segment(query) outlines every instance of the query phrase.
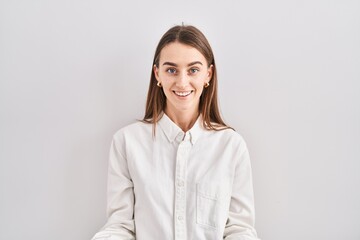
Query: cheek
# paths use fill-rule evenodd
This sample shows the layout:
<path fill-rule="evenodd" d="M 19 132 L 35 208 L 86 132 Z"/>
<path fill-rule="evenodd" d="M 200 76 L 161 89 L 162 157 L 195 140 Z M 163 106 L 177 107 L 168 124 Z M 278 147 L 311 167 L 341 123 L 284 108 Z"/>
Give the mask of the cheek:
<path fill-rule="evenodd" d="M 203 86 L 199 86 L 197 89 L 197 93 L 196 94 L 200 96 L 203 92 Z"/>
<path fill-rule="evenodd" d="M 197 89 L 202 88 L 203 88 L 203 87 L 207 81 L 207 75 L 203 74 L 201 76 L 197 76 L 196 79 L 195 78 L 193 82 L 194 86 L 196 86 Z"/>
<path fill-rule="evenodd" d="M 161 78 L 162 85 L 165 91 L 166 88 L 166 90 L 170 88 L 174 83 L 174 80 L 172 78 L 168 77 L 165 77 Z"/>
<path fill-rule="evenodd" d="M 162 79 L 162 89 L 164 93 L 166 96 L 167 98 L 172 92 L 171 90 L 173 85 L 174 84 L 172 80 L 168 78 L 164 78 L 166 79 Z"/>

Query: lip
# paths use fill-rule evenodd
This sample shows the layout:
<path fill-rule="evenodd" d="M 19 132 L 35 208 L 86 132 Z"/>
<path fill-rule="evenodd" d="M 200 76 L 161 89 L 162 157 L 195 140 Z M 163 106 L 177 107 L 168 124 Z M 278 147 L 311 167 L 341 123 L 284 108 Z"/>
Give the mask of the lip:
<path fill-rule="evenodd" d="M 177 91 L 173 90 L 172 92 L 178 97 L 183 98 L 185 98 L 190 95 L 194 92 L 194 90 L 182 91 Z"/>

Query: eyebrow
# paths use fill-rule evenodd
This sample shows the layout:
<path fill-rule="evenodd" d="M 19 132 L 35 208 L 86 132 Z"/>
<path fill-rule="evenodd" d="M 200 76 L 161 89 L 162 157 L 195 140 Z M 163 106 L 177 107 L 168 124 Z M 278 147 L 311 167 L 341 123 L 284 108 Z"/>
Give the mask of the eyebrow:
<path fill-rule="evenodd" d="M 198 61 L 196 61 L 189 63 L 188 66 L 191 66 L 197 64 L 203 65 L 202 62 Z M 164 62 L 163 65 L 168 65 L 177 67 L 178 65 L 174 63 L 170 62 Z"/>

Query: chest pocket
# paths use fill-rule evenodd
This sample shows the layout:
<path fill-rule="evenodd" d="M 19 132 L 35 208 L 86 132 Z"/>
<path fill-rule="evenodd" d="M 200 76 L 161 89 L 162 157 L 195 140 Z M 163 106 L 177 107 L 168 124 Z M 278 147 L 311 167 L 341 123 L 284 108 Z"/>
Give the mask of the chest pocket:
<path fill-rule="evenodd" d="M 221 207 L 222 203 L 221 199 L 220 190 L 221 190 L 219 185 L 212 183 L 198 183 L 196 187 L 197 187 L 196 192 L 196 220 L 197 224 L 215 229 L 217 229 L 219 225 L 219 220 L 221 213 Z"/>

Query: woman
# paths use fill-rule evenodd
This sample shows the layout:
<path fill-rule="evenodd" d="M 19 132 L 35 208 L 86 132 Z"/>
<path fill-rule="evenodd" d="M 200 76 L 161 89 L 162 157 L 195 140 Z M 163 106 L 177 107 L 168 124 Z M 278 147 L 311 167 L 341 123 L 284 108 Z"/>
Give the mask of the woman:
<path fill-rule="evenodd" d="M 224 123 L 219 113 L 217 98 L 217 85 L 216 66 L 212 50 L 205 36 L 194 26 L 175 26 L 167 31 L 161 39 L 155 52 L 144 118 L 142 122 L 138 122 L 121 129 L 114 135 L 110 153 L 108 184 L 108 221 L 101 231 L 94 236 L 93 240 L 121 240 L 125 239 L 150 240 L 174 239 L 179 240 L 213 240 L 224 239 L 251 240 L 258 239 L 254 227 L 254 213 L 253 192 L 250 161 L 246 145 L 242 137 Z"/>

